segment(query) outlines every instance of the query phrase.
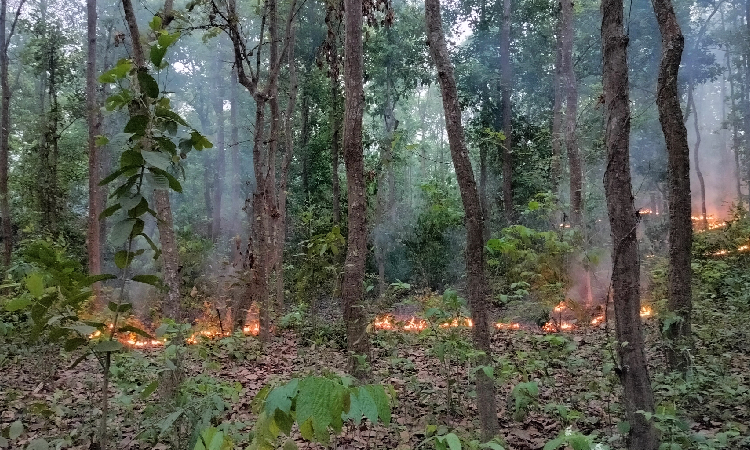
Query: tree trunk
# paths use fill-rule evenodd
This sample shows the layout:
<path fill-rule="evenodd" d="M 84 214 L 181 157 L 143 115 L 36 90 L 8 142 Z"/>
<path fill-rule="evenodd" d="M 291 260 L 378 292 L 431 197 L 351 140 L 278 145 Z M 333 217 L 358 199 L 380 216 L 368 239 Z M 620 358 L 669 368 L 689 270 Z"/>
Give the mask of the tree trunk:
<path fill-rule="evenodd" d="M 240 154 L 238 118 L 239 101 L 238 97 L 238 85 L 236 71 L 233 69 L 230 88 L 230 100 L 231 104 L 230 117 L 230 125 L 231 165 L 231 213 L 232 221 L 230 228 L 232 235 L 237 236 L 241 233 L 241 216 L 240 211 L 242 207 L 241 196 Z"/>
<path fill-rule="evenodd" d="M 564 139 L 562 129 L 563 122 L 562 113 L 564 98 L 564 92 L 565 88 L 562 64 L 562 10 L 560 10 L 557 30 L 556 49 L 555 77 L 554 82 L 554 92 L 553 117 L 551 135 L 551 140 L 552 158 L 550 172 L 550 181 L 552 193 L 558 194 L 560 190 L 560 181 L 562 169 L 562 143 Z"/>
<path fill-rule="evenodd" d="M 219 241 L 221 234 L 222 222 L 221 224 L 222 199 L 224 187 L 225 170 L 225 130 L 224 97 L 225 93 L 223 81 L 223 77 L 220 76 L 222 67 L 221 64 L 220 53 L 217 53 L 215 64 L 215 72 L 217 76 L 215 80 L 216 86 L 216 96 L 213 100 L 213 107 L 216 118 L 216 165 L 213 171 L 213 184 L 214 190 L 212 210 L 213 210 L 212 225 L 212 233 L 211 238 L 215 243 Z"/>
<path fill-rule="evenodd" d="M 0 212 L 2 223 L 3 255 L 3 264 L 6 269 L 10 264 L 13 245 L 8 185 L 9 171 L 9 142 L 10 120 L 10 107 L 11 93 L 8 80 L 9 63 L 8 52 L 8 45 L 13 33 L 18 16 L 18 12 L 12 25 L 10 34 L 6 36 L 7 6 L 7 0 L 2 0 L 0 7 L 0 84 L 2 91 L 2 102 L 0 108 Z"/>
<path fill-rule="evenodd" d="M 485 353 L 479 364 L 491 364 L 490 333 L 486 306 L 487 286 L 484 270 L 483 215 L 468 151 L 466 146 L 457 89 L 452 65 L 443 33 L 439 0 L 425 0 L 425 15 L 428 42 L 431 55 L 438 72 L 438 78 L 442 93 L 444 114 L 450 149 L 464 208 L 467 234 L 466 262 L 467 278 L 467 293 L 473 321 L 473 339 L 475 347 Z M 497 434 L 498 428 L 494 381 L 480 369 L 476 374 L 477 384 L 477 403 L 483 438 L 486 442 Z"/>
<path fill-rule="evenodd" d="M 97 102 L 96 60 L 97 10 L 96 0 L 87 0 L 87 46 L 86 87 L 86 99 L 88 130 L 88 148 L 89 194 L 88 202 L 89 210 L 87 228 L 87 249 L 89 274 L 94 275 L 101 273 L 101 254 L 99 216 L 102 210 L 101 197 L 98 184 L 100 180 L 98 150 L 95 137 L 100 134 L 100 117 Z M 97 282 L 93 287 L 93 291 L 95 298 L 99 297 L 100 286 Z"/>
<path fill-rule="evenodd" d="M 699 182 L 700 190 L 701 208 L 700 229 L 704 230 L 708 230 L 708 223 L 706 203 L 705 182 L 700 166 L 700 152 L 701 136 L 699 126 L 698 112 L 695 105 L 694 96 L 694 86 L 693 75 L 691 74 L 689 78 L 688 93 L 688 107 L 692 109 L 692 113 L 696 138 L 693 154 L 696 173 Z M 670 211 L 672 209 L 670 205 Z"/>
<path fill-rule="evenodd" d="M 583 224 L 583 174 L 581 160 L 576 131 L 577 121 L 577 104 L 578 100 L 577 83 L 573 65 L 574 17 L 573 4 L 571 0 L 561 0 L 561 63 L 566 94 L 565 103 L 565 143 L 568 159 L 570 175 L 569 179 L 570 213 L 571 226 L 580 228 Z"/>
<path fill-rule="evenodd" d="M 345 98 L 343 148 L 347 179 L 348 201 L 348 223 L 347 252 L 345 262 L 342 289 L 343 316 L 346 324 L 349 373 L 361 380 L 368 376 L 366 361 L 370 360 L 370 342 L 366 329 L 367 325 L 363 302 L 363 285 L 367 252 L 366 202 L 362 132 L 364 105 L 363 78 L 362 0 L 345 0 L 345 36 L 344 71 Z"/>
<path fill-rule="evenodd" d="M 284 154 L 282 159 L 278 193 L 278 223 L 276 227 L 277 238 L 276 257 L 276 307 L 278 314 L 282 314 L 285 306 L 284 297 L 284 279 L 283 256 L 287 227 L 287 220 L 286 207 L 289 172 L 292 160 L 294 147 L 294 113 L 296 105 L 298 88 L 297 75 L 294 59 L 294 44 L 296 36 L 294 27 L 290 35 L 288 60 L 289 70 L 289 94 L 284 119 Z"/>
<path fill-rule="evenodd" d="M 332 103 L 330 111 L 331 143 L 331 174 L 332 196 L 332 218 L 334 226 L 341 223 L 340 188 L 339 176 L 341 129 L 340 96 L 338 78 L 331 77 L 331 99 Z M 306 108 L 305 124 L 309 127 L 309 101 Z M 305 144 L 308 138 L 306 136 Z"/>
<path fill-rule="evenodd" d="M 503 129 L 505 139 L 503 142 L 502 167 L 503 179 L 503 203 L 507 224 L 513 223 L 514 217 L 512 179 L 512 113 L 511 96 L 512 70 L 510 62 L 510 40 L 511 18 L 511 0 L 503 0 L 503 22 L 501 34 L 500 51 L 500 64 L 502 91 L 501 95 L 502 107 Z"/>
<path fill-rule="evenodd" d="M 670 341 L 666 349 L 668 365 L 671 369 L 686 372 L 689 365 L 689 355 L 680 348 L 690 344 L 692 299 L 691 282 L 691 250 L 692 238 L 689 148 L 686 129 L 683 119 L 677 82 L 681 57 L 684 47 L 684 38 L 676 18 L 671 0 L 654 0 L 653 5 L 662 37 L 662 51 L 656 99 L 659 111 L 659 116 L 667 147 L 669 190 L 669 289 L 668 308 L 682 319 L 678 322 L 672 323 L 665 334 Z M 693 107 L 693 114 L 697 115 L 697 110 Z"/>
<path fill-rule="evenodd" d="M 737 203 L 741 206 L 745 203 L 742 195 L 741 182 L 741 177 L 742 179 L 739 157 L 740 148 L 737 121 L 735 117 L 732 117 L 731 123 L 732 137 L 732 151 L 734 159 L 734 165 L 736 181 Z M 727 46 L 726 55 L 726 64 L 727 68 L 730 92 L 729 95 L 731 103 L 731 109 L 733 116 L 737 113 L 737 108 L 735 98 L 735 93 L 734 76 L 732 67 L 730 46 Z"/>
<path fill-rule="evenodd" d="M 601 0 L 602 24 L 601 31 L 603 51 L 603 86 L 606 122 L 605 143 L 607 150 L 607 164 L 604 177 L 604 184 L 613 244 L 613 257 L 612 286 L 615 311 L 616 345 L 619 362 L 618 374 L 624 389 L 623 400 L 627 419 L 630 424 L 628 448 L 632 450 L 655 450 L 658 446 L 657 434 L 653 424 L 637 411 L 654 412 L 654 400 L 647 369 L 640 316 L 640 269 L 636 231 L 637 223 L 632 194 L 629 155 L 630 118 L 627 55 L 628 37 L 623 33 L 623 0 Z"/>

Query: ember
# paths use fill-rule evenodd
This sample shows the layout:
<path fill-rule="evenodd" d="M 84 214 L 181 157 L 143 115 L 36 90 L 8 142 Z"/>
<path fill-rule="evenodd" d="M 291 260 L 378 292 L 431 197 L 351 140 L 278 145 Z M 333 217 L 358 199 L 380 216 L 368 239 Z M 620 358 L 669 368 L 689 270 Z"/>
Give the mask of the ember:
<path fill-rule="evenodd" d="M 495 328 L 499 330 L 519 330 L 520 328 L 520 324 L 518 323 L 504 323 L 500 322 L 495 324 Z"/>

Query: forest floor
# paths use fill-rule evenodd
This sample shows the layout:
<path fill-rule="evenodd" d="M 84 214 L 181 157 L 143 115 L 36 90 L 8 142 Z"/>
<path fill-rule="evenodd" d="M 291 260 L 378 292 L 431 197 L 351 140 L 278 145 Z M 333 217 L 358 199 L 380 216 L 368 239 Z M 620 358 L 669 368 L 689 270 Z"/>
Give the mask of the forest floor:
<path fill-rule="evenodd" d="M 142 391 L 162 372 L 166 358 L 162 349 L 131 350 L 114 358 L 110 430 L 118 449 L 163 448 L 184 448 L 202 411 L 214 411 L 213 425 L 220 423 L 232 430 L 236 449 L 249 444 L 249 432 L 256 417 L 251 411 L 252 399 L 264 385 L 307 374 L 344 373 L 344 352 L 334 337 L 311 341 L 299 337 L 303 334 L 285 330 L 263 348 L 255 337 L 232 337 L 189 346 L 183 366 L 193 399 L 169 400 L 163 385 L 144 400 Z M 597 435 L 596 441 L 619 449 L 623 444 L 619 385 L 610 350 L 611 330 L 602 325 L 563 333 L 544 334 L 539 328 L 493 331 L 498 412 L 502 440 L 508 449 L 540 449 L 567 428 Z M 428 438 L 451 431 L 468 440 L 477 436 L 476 412 L 468 329 L 456 328 L 431 332 L 373 331 L 372 382 L 390 384 L 398 395 L 393 403 L 391 424 L 345 425 L 343 432 L 332 440 L 334 449 L 404 449 L 435 448 Z M 48 345 L 16 350 L 0 362 L 0 431 L 20 419 L 24 431 L 10 447 L 19 448 L 40 436 L 59 448 L 88 449 L 101 411 L 99 407 L 101 368 L 93 357 L 72 369 L 68 368 L 75 357 Z M 699 448 L 749 448 L 750 400 L 750 355 L 740 347 L 713 354 L 700 348 L 695 356 L 693 373 L 686 382 L 663 373 L 664 360 L 659 350 L 658 319 L 645 319 L 651 375 L 662 414 L 658 421 L 666 436 L 676 443 L 689 434 L 691 441 L 729 442 L 728 446 L 694 447 Z M 300 448 L 325 448 L 303 442 L 298 433 L 292 432 Z"/>

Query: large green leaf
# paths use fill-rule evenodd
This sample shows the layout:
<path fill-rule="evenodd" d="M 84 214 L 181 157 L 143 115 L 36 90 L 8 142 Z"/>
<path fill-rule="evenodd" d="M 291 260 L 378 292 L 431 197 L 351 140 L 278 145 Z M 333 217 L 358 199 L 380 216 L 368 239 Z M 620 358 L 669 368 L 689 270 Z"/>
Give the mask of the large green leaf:
<path fill-rule="evenodd" d="M 179 182 L 175 177 L 164 170 L 154 167 L 149 167 L 148 170 L 155 175 L 159 175 L 165 177 L 168 181 L 170 188 L 176 192 L 180 193 L 182 192 L 182 188 Z"/>
<path fill-rule="evenodd" d="M 149 56 L 150 60 L 155 67 L 160 67 L 160 66 L 168 48 L 157 45 L 153 45 L 150 49 L 150 54 Z"/>
<path fill-rule="evenodd" d="M 143 151 L 141 154 L 144 160 L 150 165 L 160 169 L 165 170 L 171 166 L 171 157 L 161 152 Z"/>
<path fill-rule="evenodd" d="M 110 236 L 111 242 L 113 246 L 118 247 L 122 245 L 127 241 L 130 236 L 132 231 L 135 224 L 135 219 L 125 219 L 114 224 Z"/>
<path fill-rule="evenodd" d="M 154 78 L 148 73 L 146 69 L 139 69 L 137 77 L 139 85 L 141 89 L 148 97 L 153 98 L 157 98 L 159 95 L 159 89 L 158 84 Z"/>
<path fill-rule="evenodd" d="M 115 352 L 120 350 L 123 348 L 123 344 L 118 341 L 114 340 L 106 340 L 99 343 L 93 347 L 93 350 L 97 352 Z"/>
<path fill-rule="evenodd" d="M 344 411 L 344 399 L 345 389 L 340 385 L 329 379 L 311 376 L 301 380 L 299 384 L 299 392 L 296 405 L 297 415 L 297 421 L 301 424 L 311 419 L 315 439 L 321 442 L 327 442 L 329 435 L 327 427 L 332 426 L 341 421 L 341 416 Z"/>
<path fill-rule="evenodd" d="M 123 131 L 126 133 L 132 133 L 138 136 L 144 135 L 148 124 L 149 120 L 148 116 L 144 115 L 135 115 L 130 118 Z"/>
<path fill-rule="evenodd" d="M 26 296 L 17 297 L 12 299 L 5 304 L 6 311 L 11 312 L 17 311 L 25 308 L 32 303 L 32 299 Z"/>
<path fill-rule="evenodd" d="M 44 283 L 43 276 L 37 272 L 33 272 L 26 277 L 24 281 L 27 289 L 33 296 L 37 297 L 41 297 L 44 293 Z"/>
<path fill-rule="evenodd" d="M 266 412 L 272 415 L 278 409 L 286 413 L 290 412 L 292 404 L 292 400 L 297 394 L 299 379 L 291 379 L 287 384 L 276 388 L 271 391 L 266 398 L 265 407 Z"/>

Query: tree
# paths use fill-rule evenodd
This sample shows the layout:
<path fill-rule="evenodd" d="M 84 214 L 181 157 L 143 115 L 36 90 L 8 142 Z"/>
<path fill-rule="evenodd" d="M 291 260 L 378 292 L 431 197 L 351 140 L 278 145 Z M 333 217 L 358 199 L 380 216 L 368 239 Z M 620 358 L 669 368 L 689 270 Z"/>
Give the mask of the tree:
<path fill-rule="evenodd" d="M 511 9 L 511 0 L 503 0 L 503 20 L 500 44 L 500 60 L 502 103 L 502 120 L 504 137 L 502 149 L 503 199 L 503 203 L 506 221 L 510 224 L 513 220 L 513 193 L 512 176 L 513 168 L 512 153 L 513 149 L 512 142 L 512 112 L 511 95 L 512 73 L 510 58 Z"/>
<path fill-rule="evenodd" d="M 488 364 L 491 360 L 490 335 L 486 306 L 487 286 L 484 267 L 485 263 L 483 234 L 484 222 L 481 204 L 465 140 L 457 89 L 454 72 L 443 33 L 439 0 L 425 0 L 425 18 L 430 52 L 438 73 L 438 79 L 442 93 L 444 114 L 450 149 L 464 208 L 467 239 L 467 245 L 465 254 L 467 278 L 466 282 L 473 323 L 473 339 L 475 347 L 484 352 L 481 364 Z M 477 405 L 484 440 L 489 440 L 497 434 L 498 427 L 496 413 L 494 381 L 481 370 L 476 374 L 477 384 Z"/>
<path fill-rule="evenodd" d="M 342 296 L 343 314 L 346 327 L 349 372 L 358 378 L 364 378 L 367 374 L 364 358 L 369 358 L 370 348 L 369 336 L 366 331 L 367 323 L 363 308 L 363 286 L 367 253 L 367 236 L 366 211 L 367 205 L 364 175 L 364 161 L 362 137 L 362 122 L 364 111 L 362 25 L 363 27 L 362 0 L 345 0 L 344 17 L 345 28 L 344 85 L 345 107 L 344 112 L 343 153 L 347 178 L 348 202 L 348 225 L 347 248 L 342 286 Z"/>
<path fill-rule="evenodd" d="M 87 37 L 88 41 L 86 75 L 86 101 L 88 132 L 88 147 L 89 159 L 88 163 L 89 179 L 89 211 L 87 228 L 88 273 L 94 275 L 101 273 L 101 239 L 99 223 L 99 216 L 102 210 L 100 188 L 98 184 L 100 180 L 98 149 L 96 138 L 100 134 L 101 118 L 97 104 L 96 58 L 97 12 L 97 5 L 96 0 L 87 0 Z M 95 295 L 98 295 L 98 286 L 94 285 Z"/>
<path fill-rule="evenodd" d="M 654 0 L 653 5 L 662 37 L 662 51 L 656 99 L 659 110 L 659 117 L 666 142 L 669 170 L 669 289 L 668 308 L 680 318 L 670 324 L 666 334 L 671 341 L 667 346 L 667 360 L 671 369 L 685 372 L 689 365 L 689 356 L 679 349 L 690 341 L 691 327 L 692 294 L 691 285 L 692 280 L 691 257 L 692 234 L 689 148 L 687 138 L 687 132 L 683 119 L 677 83 L 679 67 L 684 46 L 684 38 L 676 18 L 671 0 Z M 693 115 L 698 112 L 694 108 Z"/>
<path fill-rule="evenodd" d="M 21 9 L 25 1 L 20 1 L 9 32 L 6 36 L 7 6 L 7 0 L 2 0 L 0 7 L 0 86 L 2 98 L 0 104 L 0 210 L 3 244 L 3 263 L 6 268 L 10 265 L 13 243 L 8 185 L 9 171 L 9 144 L 10 122 L 10 108 L 11 92 L 8 79 L 9 63 L 8 52 L 10 41 L 14 33 Z"/>
<path fill-rule="evenodd" d="M 583 223 L 582 213 L 583 209 L 583 174 L 576 127 L 578 110 L 577 106 L 578 100 L 577 82 L 573 62 L 573 52 L 574 30 L 573 24 L 574 14 L 572 0 L 561 0 L 560 5 L 560 59 L 563 85 L 565 94 L 564 141 L 567 152 L 569 168 L 569 180 L 570 214 L 571 225 L 575 227 L 581 227 Z"/>
<path fill-rule="evenodd" d="M 636 235 L 637 219 L 633 201 L 629 159 L 630 117 L 627 54 L 628 37 L 623 32 L 623 0 L 602 0 L 602 24 L 601 28 L 603 59 L 603 93 L 605 109 L 605 144 L 607 151 L 607 164 L 604 177 L 604 183 L 613 247 L 613 266 L 611 284 L 615 313 L 616 346 L 619 363 L 618 373 L 624 389 L 623 398 L 627 419 L 630 424 L 628 448 L 632 450 L 655 450 L 659 444 L 654 423 L 637 411 L 654 412 L 654 400 L 646 363 L 640 317 L 640 267 Z"/>

